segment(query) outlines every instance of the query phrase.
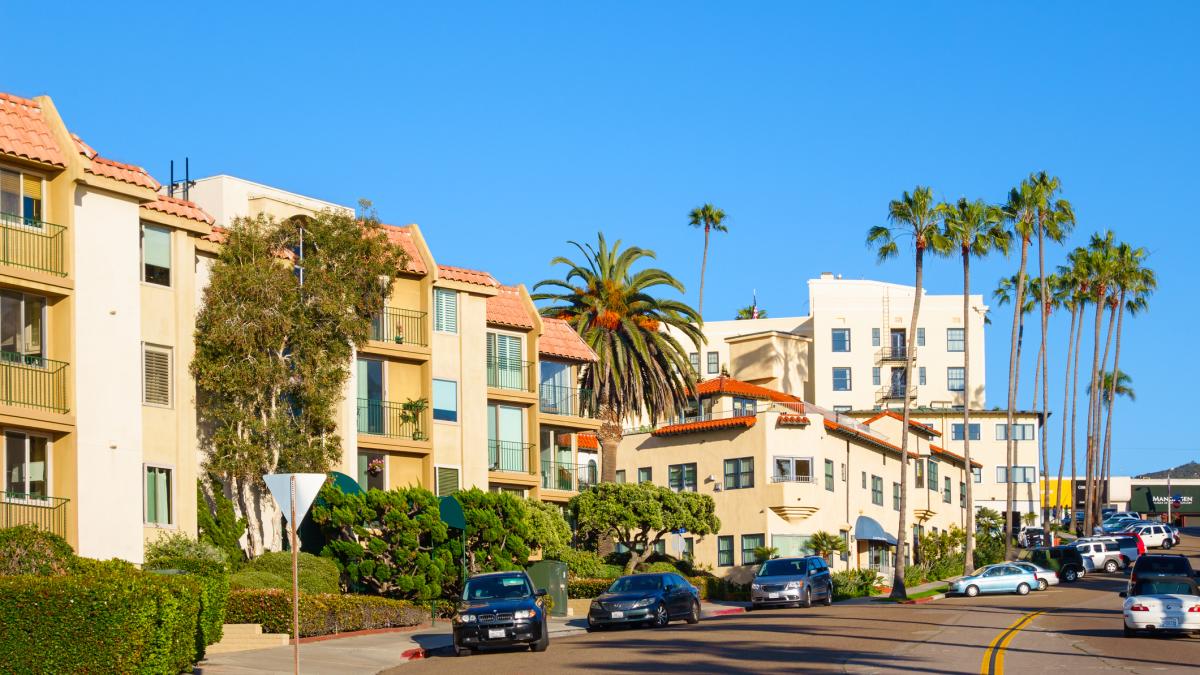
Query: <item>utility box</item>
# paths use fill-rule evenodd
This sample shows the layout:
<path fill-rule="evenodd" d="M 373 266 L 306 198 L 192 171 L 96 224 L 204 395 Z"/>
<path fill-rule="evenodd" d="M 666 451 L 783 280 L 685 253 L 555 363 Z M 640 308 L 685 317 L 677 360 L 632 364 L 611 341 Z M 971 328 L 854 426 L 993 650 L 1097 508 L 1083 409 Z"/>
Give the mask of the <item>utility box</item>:
<path fill-rule="evenodd" d="M 565 562 L 550 560 L 545 560 L 534 563 L 526 569 L 536 589 L 545 589 L 552 602 L 551 615 L 562 617 L 567 615 L 568 606 L 567 577 L 568 568 Z"/>

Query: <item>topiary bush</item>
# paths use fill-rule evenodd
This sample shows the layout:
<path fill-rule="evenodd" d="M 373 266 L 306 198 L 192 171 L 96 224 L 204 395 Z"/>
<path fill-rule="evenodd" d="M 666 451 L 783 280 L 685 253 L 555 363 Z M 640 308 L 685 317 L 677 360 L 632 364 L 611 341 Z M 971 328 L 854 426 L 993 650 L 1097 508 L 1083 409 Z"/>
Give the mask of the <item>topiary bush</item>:
<path fill-rule="evenodd" d="M 238 589 L 275 588 L 288 590 L 292 589 L 292 561 L 290 551 L 264 553 L 248 563 L 230 579 L 231 587 Z M 305 593 L 338 593 L 340 589 L 340 573 L 336 564 L 332 560 L 302 552 L 299 555 L 299 582 L 300 590 Z"/>
<path fill-rule="evenodd" d="M 313 594 L 300 596 L 300 636 L 304 637 L 370 629 L 421 625 L 429 616 L 429 608 L 416 606 L 407 601 L 361 595 Z M 273 589 L 261 590 L 235 590 L 230 593 L 227 611 L 227 621 L 234 623 L 259 623 L 265 632 L 292 634 L 292 614 L 291 593 Z"/>
<path fill-rule="evenodd" d="M 41 576 L 53 576 L 69 574 L 76 558 L 72 548 L 62 537 L 30 525 L 20 525 L 15 527 L 0 529 L 0 576 L 30 575 Z"/>

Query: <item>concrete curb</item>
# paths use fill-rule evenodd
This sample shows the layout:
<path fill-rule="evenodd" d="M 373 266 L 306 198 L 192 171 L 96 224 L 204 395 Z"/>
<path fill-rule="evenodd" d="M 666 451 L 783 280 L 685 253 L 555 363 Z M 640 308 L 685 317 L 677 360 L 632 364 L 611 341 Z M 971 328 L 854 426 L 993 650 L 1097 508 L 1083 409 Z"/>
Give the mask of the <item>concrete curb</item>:
<path fill-rule="evenodd" d="M 936 594 L 928 597 L 902 601 L 896 604 L 912 605 L 915 604 L 924 604 L 946 598 L 946 594 Z"/>
<path fill-rule="evenodd" d="M 709 610 L 702 612 L 702 618 L 709 618 L 719 616 L 733 615 L 746 613 L 748 610 L 744 607 L 733 607 L 719 610 Z"/>

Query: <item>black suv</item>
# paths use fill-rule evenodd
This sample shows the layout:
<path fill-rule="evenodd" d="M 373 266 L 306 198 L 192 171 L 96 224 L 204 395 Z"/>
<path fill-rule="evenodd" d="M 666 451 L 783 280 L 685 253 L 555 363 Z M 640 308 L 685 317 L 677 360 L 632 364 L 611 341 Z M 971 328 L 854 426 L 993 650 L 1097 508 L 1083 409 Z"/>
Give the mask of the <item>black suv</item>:
<path fill-rule="evenodd" d="M 1042 547 L 1027 549 L 1021 552 L 1019 559 L 1029 562 L 1054 571 L 1059 579 L 1065 582 L 1071 583 L 1084 575 L 1086 569 L 1084 561 L 1079 551 L 1073 546 L 1055 546 L 1053 547 Z"/>
<path fill-rule="evenodd" d="M 549 646 L 548 618 L 540 600 L 547 594 L 545 590 L 536 590 L 525 571 L 489 573 L 473 576 L 467 581 L 462 598 L 453 622 L 453 644 L 457 656 L 467 656 L 480 647 L 527 645 L 534 651 L 542 652 Z"/>
<path fill-rule="evenodd" d="M 1189 560 L 1185 555 L 1177 554 L 1158 554 L 1147 554 L 1139 556 L 1133 565 L 1126 591 L 1131 594 L 1138 579 L 1157 577 L 1187 577 L 1196 578 L 1197 574 L 1193 569 Z"/>

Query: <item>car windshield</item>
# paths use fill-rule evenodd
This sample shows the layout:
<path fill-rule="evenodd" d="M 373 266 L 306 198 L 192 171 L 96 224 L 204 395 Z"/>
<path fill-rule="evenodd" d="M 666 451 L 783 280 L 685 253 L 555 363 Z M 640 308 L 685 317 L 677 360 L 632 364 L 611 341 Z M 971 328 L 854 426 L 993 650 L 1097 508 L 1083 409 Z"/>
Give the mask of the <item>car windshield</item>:
<path fill-rule="evenodd" d="M 1136 583 L 1133 590 L 1133 595 L 1160 595 L 1165 594 L 1188 595 L 1198 595 L 1196 586 L 1185 580 L 1146 579 Z"/>
<path fill-rule="evenodd" d="M 476 577 L 467 582 L 463 597 L 468 600 L 518 599 L 532 596 L 532 589 L 524 576 L 518 575 Z"/>
<path fill-rule="evenodd" d="M 655 575 L 646 575 L 642 576 L 630 576 L 619 578 L 609 587 L 608 592 L 613 593 L 623 593 L 662 590 L 663 584 L 662 576 Z"/>
<path fill-rule="evenodd" d="M 802 575 L 807 572 L 807 561 L 803 559 L 776 559 L 764 563 L 758 572 L 758 576 L 764 577 L 769 576 L 779 576 Z"/>
<path fill-rule="evenodd" d="M 1140 557 L 1135 565 L 1135 570 L 1139 573 L 1170 574 L 1180 574 L 1185 576 L 1190 575 L 1191 571 L 1190 565 L 1187 560 L 1181 557 L 1176 558 Z"/>

